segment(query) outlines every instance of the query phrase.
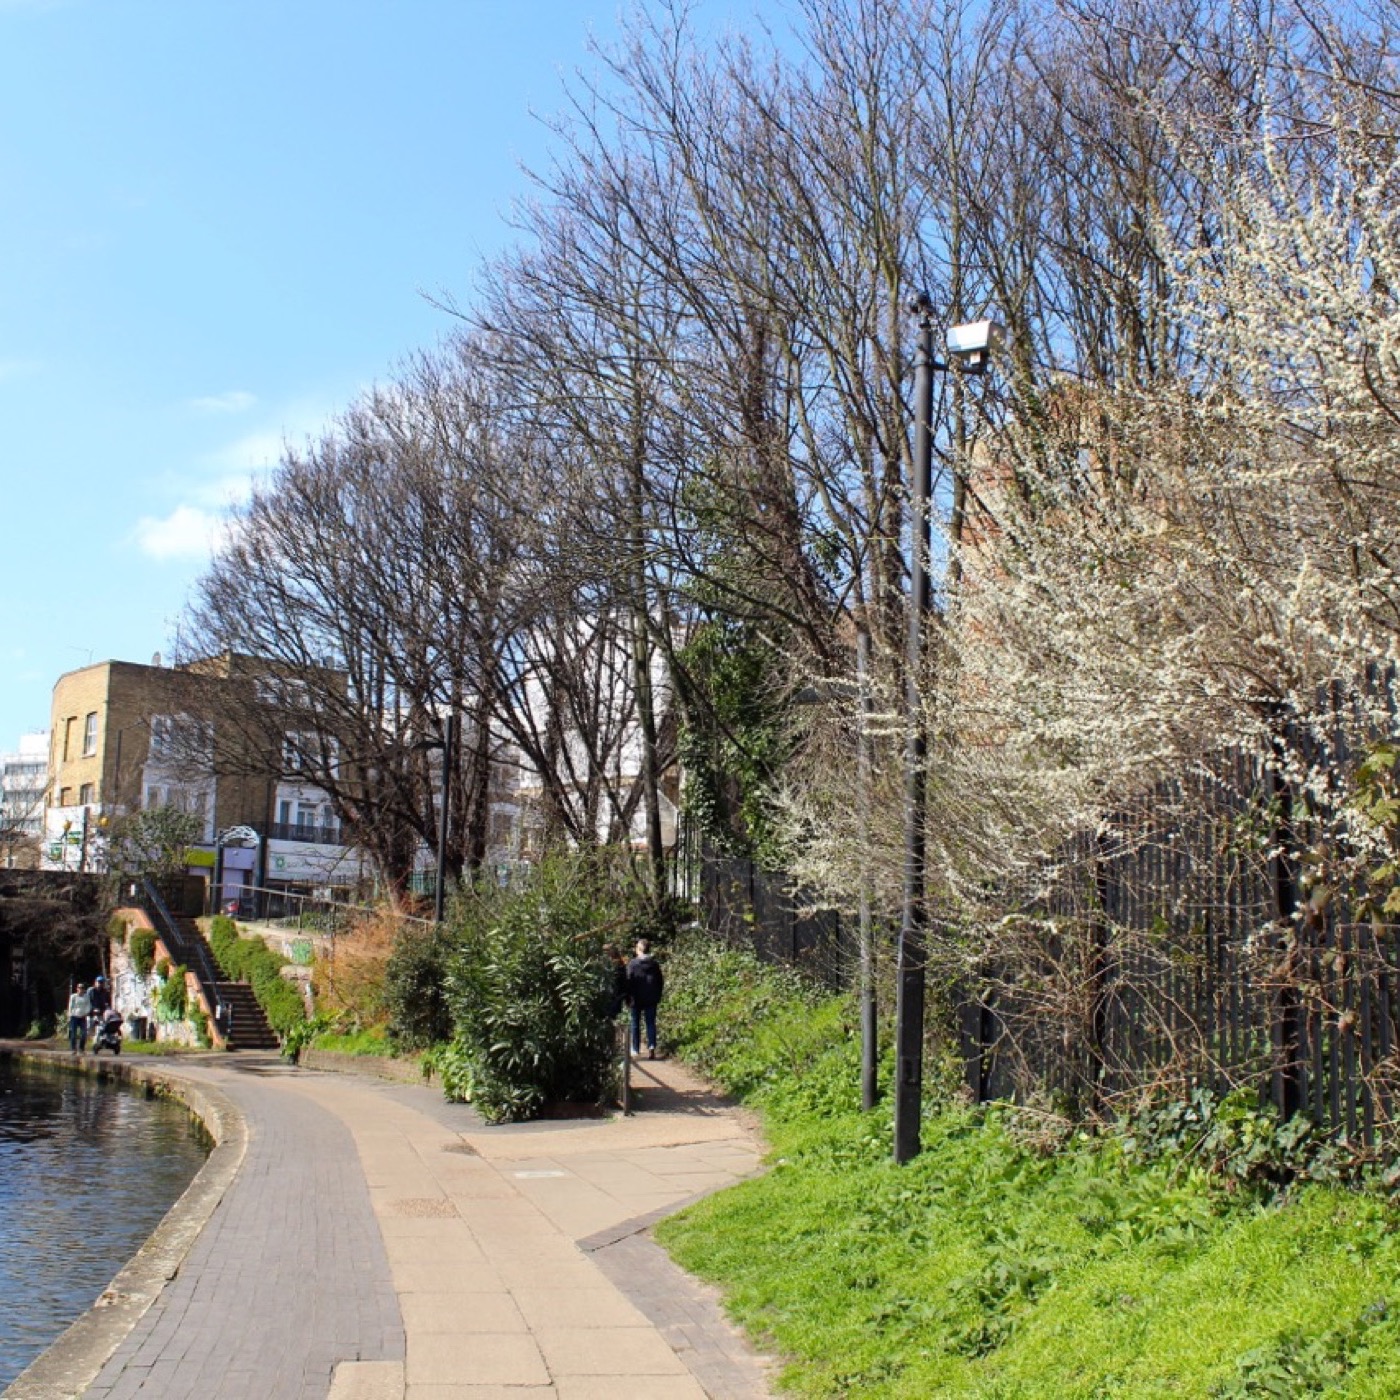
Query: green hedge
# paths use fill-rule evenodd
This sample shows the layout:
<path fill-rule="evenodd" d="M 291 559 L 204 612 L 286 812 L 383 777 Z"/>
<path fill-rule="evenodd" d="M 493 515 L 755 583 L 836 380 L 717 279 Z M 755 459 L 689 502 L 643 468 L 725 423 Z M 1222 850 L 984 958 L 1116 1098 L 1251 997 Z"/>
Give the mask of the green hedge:
<path fill-rule="evenodd" d="M 128 950 L 134 970 L 142 978 L 149 976 L 154 965 L 154 953 L 156 942 L 156 935 L 153 930 L 145 928 L 136 928 L 131 931 L 128 940 Z"/>
<path fill-rule="evenodd" d="M 211 922 L 209 944 L 226 980 L 248 982 L 272 1029 L 283 1039 L 306 1020 L 305 1006 L 299 989 L 279 974 L 288 961 L 271 950 L 260 937 L 241 938 L 233 919 L 218 914 Z"/>
<path fill-rule="evenodd" d="M 156 996 L 157 1018 L 162 1021 L 177 1022 L 185 1019 L 188 1007 L 186 980 L 187 969 L 181 965 L 169 969 Z"/>

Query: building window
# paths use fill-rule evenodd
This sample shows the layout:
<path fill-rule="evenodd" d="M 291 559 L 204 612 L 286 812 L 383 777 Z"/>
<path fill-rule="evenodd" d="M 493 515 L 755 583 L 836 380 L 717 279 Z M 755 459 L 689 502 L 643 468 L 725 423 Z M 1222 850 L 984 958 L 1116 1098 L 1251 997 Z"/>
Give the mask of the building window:
<path fill-rule="evenodd" d="M 63 723 L 62 754 L 62 761 L 67 762 L 71 756 L 71 749 L 72 729 L 77 717 L 66 717 Z"/>
<path fill-rule="evenodd" d="M 59 806 L 65 808 L 72 805 L 72 789 L 68 787 L 61 787 L 59 795 Z"/>
<path fill-rule="evenodd" d="M 289 800 L 282 800 L 279 805 L 279 812 L 278 821 L 279 825 L 285 828 L 291 825 L 291 813 L 292 805 Z"/>
<path fill-rule="evenodd" d="M 214 732 L 212 722 L 182 715 L 154 715 L 149 722 L 150 734 L 149 754 L 156 760 L 172 760 L 201 767 L 209 762 L 213 754 Z"/>
<path fill-rule="evenodd" d="M 84 726 L 82 756 L 87 757 L 95 755 L 97 748 L 97 739 L 98 717 L 97 712 L 90 712 L 86 715 Z"/>
<path fill-rule="evenodd" d="M 293 775 L 310 771 L 314 740 L 314 735 L 296 732 L 290 732 L 284 735 L 283 748 L 283 765 L 285 773 Z"/>
<path fill-rule="evenodd" d="M 169 716 L 158 715 L 151 718 L 149 727 L 150 733 L 149 754 L 156 758 L 166 757 L 172 752 L 174 731 L 173 719 Z"/>
<path fill-rule="evenodd" d="M 146 789 L 145 800 L 145 807 L 148 809 L 154 809 L 162 806 L 162 793 L 159 787 L 152 786 Z"/>
<path fill-rule="evenodd" d="M 80 786 L 79 793 L 79 804 L 85 806 L 93 804 L 95 797 L 94 785 L 91 783 L 85 783 Z"/>

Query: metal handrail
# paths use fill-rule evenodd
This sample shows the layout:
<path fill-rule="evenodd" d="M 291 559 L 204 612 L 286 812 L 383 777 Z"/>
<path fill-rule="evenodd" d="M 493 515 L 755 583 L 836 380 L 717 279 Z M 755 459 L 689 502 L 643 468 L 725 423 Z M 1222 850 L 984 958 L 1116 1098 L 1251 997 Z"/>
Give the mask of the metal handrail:
<path fill-rule="evenodd" d="M 153 880 L 143 875 L 141 883 L 146 912 L 159 924 L 158 932 L 169 950 L 183 966 L 194 973 L 207 1003 L 213 1011 L 215 1023 L 223 1034 L 227 1034 L 227 1014 L 219 992 L 219 985 L 224 980 L 204 943 L 187 940 Z"/>
<path fill-rule="evenodd" d="M 384 913 L 384 907 L 325 898 L 289 890 L 257 885 L 238 886 L 236 898 L 229 904 L 237 903 L 235 917 L 244 922 L 270 922 L 319 914 L 330 917 L 331 929 L 311 931 L 335 933 L 340 921 L 350 923 L 355 916 L 375 916 Z M 394 911 L 394 918 L 429 929 L 435 925 L 431 918 Z M 272 911 L 281 904 L 290 912 L 278 913 Z"/>

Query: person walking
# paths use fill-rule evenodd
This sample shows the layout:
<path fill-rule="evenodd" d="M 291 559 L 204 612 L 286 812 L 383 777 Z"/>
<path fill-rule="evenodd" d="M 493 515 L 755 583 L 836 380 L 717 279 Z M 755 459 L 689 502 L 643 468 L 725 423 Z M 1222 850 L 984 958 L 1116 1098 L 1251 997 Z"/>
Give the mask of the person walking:
<path fill-rule="evenodd" d="M 645 1022 L 649 1058 L 656 1058 L 656 1012 L 664 991 L 664 976 L 661 968 L 651 953 L 649 941 L 642 939 L 636 943 L 636 954 L 627 965 L 627 990 L 631 1008 L 631 1048 L 634 1056 L 640 1055 L 642 1026 Z"/>
<path fill-rule="evenodd" d="M 83 983 L 78 982 L 69 1000 L 67 1013 L 70 1050 L 75 1055 L 86 1049 L 87 1031 L 87 1023 L 91 1010 L 91 1002 Z"/>
<path fill-rule="evenodd" d="M 628 1003 L 628 963 L 616 945 L 610 944 L 605 947 L 605 954 L 609 971 L 609 997 L 607 1014 L 608 1020 L 614 1020 Z"/>

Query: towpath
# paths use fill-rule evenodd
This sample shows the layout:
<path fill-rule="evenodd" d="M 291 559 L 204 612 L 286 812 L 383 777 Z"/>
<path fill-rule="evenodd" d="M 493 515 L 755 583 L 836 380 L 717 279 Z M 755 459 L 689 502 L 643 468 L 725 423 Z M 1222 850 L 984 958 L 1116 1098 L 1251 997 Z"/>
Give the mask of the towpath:
<path fill-rule="evenodd" d="M 192 1244 L 120 1341 L 66 1338 L 5 1394 L 12 1400 L 53 1400 L 53 1376 L 87 1374 L 73 1393 L 101 1400 L 435 1400 L 448 1397 L 556 1397 L 560 1400 L 746 1400 L 768 1395 L 765 1364 L 722 1316 L 712 1292 L 676 1268 L 647 1235 L 647 1226 L 682 1203 L 756 1172 L 761 1149 L 743 1119 L 673 1061 L 642 1062 L 633 1069 L 641 1106 L 631 1117 L 568 1119 L 488 1129 L 468 1106 L 448 1105 L 432 1087 L 294 1068 L 266 1055 L 242 1054 L 161 1062 L 159 1067 L 222 1096 L 243 1120 L 242 1155 L 215 1201 L 206 1185 Z"/>

